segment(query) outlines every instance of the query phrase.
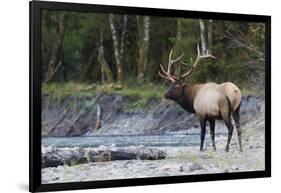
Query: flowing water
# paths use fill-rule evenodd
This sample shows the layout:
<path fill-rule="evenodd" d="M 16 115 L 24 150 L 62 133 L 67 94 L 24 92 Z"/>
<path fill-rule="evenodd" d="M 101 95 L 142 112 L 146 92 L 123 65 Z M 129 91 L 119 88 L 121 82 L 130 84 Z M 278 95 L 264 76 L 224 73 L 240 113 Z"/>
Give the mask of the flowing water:
<path fill-rule="evenodd" d="M 130 135 L 124 136 L 125 135 L 115 136 L 92 136 L 70 137 L 50 137 L 42 138 L 42 145 L 47 146 L 52 145 L 56 147 L 97 147 L 101 145 L 109 145 L 114 144 L 119 147 L 130 146 L 137 146 L 141 145 L 153 147 L 174 146 L 188 146 L 199 145 L 200 141 L 200 136 L 196 134 L 189 135 L 140 135 L 134 136 Z M 210 141 L 208 136 L 206 136 L 205 141 L 208 142 Z"/>

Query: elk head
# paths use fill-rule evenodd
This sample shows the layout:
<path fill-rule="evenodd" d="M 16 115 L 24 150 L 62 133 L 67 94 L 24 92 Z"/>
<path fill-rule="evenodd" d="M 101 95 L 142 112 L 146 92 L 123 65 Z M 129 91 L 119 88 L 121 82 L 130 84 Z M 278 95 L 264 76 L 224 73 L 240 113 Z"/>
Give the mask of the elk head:
<path fill-rule="evenodd" d="M 166 92 L 164 96 L 169 99 L 174 100 L 176 100 L 183 96 L 184 90 L 184 80 L 187 76 L 191 74 L 195 67 L 197 66 L 201 59 L 206 58 L 216 58 L 212 55 L 208 54 L 208 49 L 206 54 L 201 55 L 199 47 L 199 43 L 197 46 L 197 57 L 195 61 L 190 70 L 186 72 L 183 75 L 181 72 L 181 67 L 180 69 L 181 64 L 186 64 L 180 60 L 182 59 L 182 58 L 184 54 L 182 54 L 177 58 L 173 60 L 172 58 L 173 50 L 170 51 L 168 65 L 167 70 L 166 72 L 161 64 L 160 65 L 160 69 L 162 69 L 158 72 L 160 76 L 168 80 L 172 83 L 170 87 Z M 179 63 L 179 75 L 177 76 L 171 74 L 171 66 L 177 63 Z"/>

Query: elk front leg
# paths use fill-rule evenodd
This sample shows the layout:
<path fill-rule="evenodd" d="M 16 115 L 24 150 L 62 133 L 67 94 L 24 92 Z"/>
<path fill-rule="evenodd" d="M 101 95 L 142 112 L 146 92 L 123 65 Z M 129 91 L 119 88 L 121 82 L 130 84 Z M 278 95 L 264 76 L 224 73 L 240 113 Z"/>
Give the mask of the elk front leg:
<path fill-rule="evenodd" d="M 209 120 L 210 126 L 211 141 L 212 140 L 213 151 L 216 151 L 215 140 L 215 120 Z"/>
<path fill-rule="evenodd" d="M 203 153 L 204 149 L 203 150 L 205 136 L 206 128 L 206 122 L 205 118 L 201 118 L 200 121 L 201 130 L 200 141 L 201 139 L 200 143 L 201 141 L 200 147 L 200 151 L 202 151 Z"/>

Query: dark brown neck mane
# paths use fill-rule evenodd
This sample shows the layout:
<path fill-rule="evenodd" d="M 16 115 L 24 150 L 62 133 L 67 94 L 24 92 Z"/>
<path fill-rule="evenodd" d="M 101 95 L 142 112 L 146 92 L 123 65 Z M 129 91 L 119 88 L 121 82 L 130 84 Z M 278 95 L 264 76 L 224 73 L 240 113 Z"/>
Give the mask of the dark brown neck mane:
<path fill-rule="evenodd" d="M 181 97 L 174 101 L 177 103 L 186 111 L 190 113 L 195 113 L 195 112 L 193 105 L 194 98 L 196 91 L 196 85 L 194 84 L 184 84 L 183 87 L 182 93 Z"/>

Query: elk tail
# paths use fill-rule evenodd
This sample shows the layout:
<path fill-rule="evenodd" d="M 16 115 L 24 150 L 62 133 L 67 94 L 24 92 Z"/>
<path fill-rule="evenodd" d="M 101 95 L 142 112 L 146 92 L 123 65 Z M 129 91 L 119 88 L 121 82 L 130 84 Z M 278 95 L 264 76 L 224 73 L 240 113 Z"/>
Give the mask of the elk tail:
<path fill-rule="evenodd" d="M 240 101 L 239 105 L 237 107 L 234 111 L 235 113 L 239 113 L 241 104 L 242 101 Z"/>

